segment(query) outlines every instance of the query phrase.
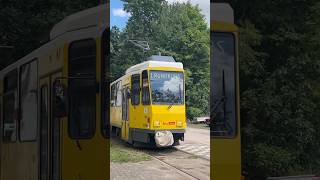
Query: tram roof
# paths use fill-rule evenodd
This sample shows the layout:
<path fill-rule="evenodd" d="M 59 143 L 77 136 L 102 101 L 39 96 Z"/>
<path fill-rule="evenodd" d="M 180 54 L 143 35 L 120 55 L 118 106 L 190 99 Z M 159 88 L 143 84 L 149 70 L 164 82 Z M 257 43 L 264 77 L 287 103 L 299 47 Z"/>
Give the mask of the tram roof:
<path fill-rule="evenodd" d="M 98 6 L 84 10 L 68 16 L 58 23 L 53 27 L 50 33 L 50 38 L 51 40 L 68 32 L 73 31 L 80 29 L 93 27 L 104 26 L 108 22 L 106 22 L 108 18 L 107 17 L 109 13 L 109 9 L 106 4 L 103 4 Z"/>
<path fill-rule="evenodd" d="M 148 68 L 159 67 L 165 67 L 174 68 L 183 69 L 183 64 L 180 62 L 173 62 L 159 61 L 149 60 L 151 61 L 146 61 L 139 64 L 135 65 L 131 67 L 126 70 L 126 74 L 129 74 L 134 72 L 143 70 Z"/>
<path fill-rule="evenodd" d="M 234 12 L 231 6 L 227 3 L 211 3 L 211 11 L 210 18 L 211 23 L 216 22 L 224 22 L 234 24 Z"/>

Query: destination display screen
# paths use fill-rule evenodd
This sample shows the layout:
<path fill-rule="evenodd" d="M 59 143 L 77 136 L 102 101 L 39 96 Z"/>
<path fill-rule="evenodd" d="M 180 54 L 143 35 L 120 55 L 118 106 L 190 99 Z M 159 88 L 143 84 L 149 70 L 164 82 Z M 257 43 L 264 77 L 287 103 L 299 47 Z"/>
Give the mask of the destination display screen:
<path fill-rule="evenodd" d="M 150 71 L 151 93 L 152 91 L 152 103 L 155 104 L 169 104 L 167 105 L 174 104 L 183 104 L 184 102 L 184 76 L 183 72 L 163 71 Z"/>

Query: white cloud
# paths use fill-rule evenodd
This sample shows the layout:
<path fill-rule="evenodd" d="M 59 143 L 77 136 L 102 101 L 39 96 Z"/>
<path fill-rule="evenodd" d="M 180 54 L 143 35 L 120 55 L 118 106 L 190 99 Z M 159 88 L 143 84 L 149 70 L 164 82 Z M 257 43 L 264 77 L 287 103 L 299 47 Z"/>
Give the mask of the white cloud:
<path fill-rule="evenodd" d="M 130 13 L 129 13 L 125 11 L 121 8 L 115 8 L 117 9 L 112 9 L 112 12 L 113 16 L 116 16 L 124 18 L 126 17 L 130 17 L 131 16 Z"/>
<path fill-rule="evenodd" d="M 180 89 L 181 90 L 183 87 L 183 80 L 178 76 L 176 76 L 172 78 L 168 81 L 165 81 L 163 85 L 163 87 L 161 87 L 161 90 L 164 91 L 168 90 L 168 89 L 173 92 L 176 93 L 178 93 Z"/>
<path fill-rule="evenodd" d="M 167 2 L 171 4 L 177 2 L 181 3 L 190 1 L 191 4 L 195 5 L 199 5 L 199 9 L 200 8 L 202 13 L 205 17 L 208 24 L 209 26 L 210 20 L 210 1 L 208 0 L 167 0 Z"/>

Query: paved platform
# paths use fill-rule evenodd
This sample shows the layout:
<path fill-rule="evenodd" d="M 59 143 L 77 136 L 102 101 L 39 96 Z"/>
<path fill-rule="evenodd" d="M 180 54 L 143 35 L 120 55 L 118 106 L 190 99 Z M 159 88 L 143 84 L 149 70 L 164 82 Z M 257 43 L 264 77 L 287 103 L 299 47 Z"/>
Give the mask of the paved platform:
<path fill-rule="evenodd" d="M 210 160 L 210 130 L 208 129 L 204 129 L 192 128 L 188 127 L 185 134 L 185 138 L 184 141 L 182 141 L 181 140 L 180 145 L 173 147 L 179 150 L 183 151 L 187 153 L 195 155 L 205 159 Z"/>
<path fill-rule="evenodd" d="M 132 162 L 128 163 L 121 163 L 111 162 L 110 173 L 110 179 L 113 180 L 184 180 L 210 180 L 210 142 L 209 131 L 200 129 L 188 128 L 185 138 L 186 142 L 181 142 L 181 145 L 174 147 L 167 148 L 145 149 L 140 149 L 153 157 L 150 161 L 143 161 L 135 163 Z M 128 146 L 124 146 L 124 148 L 135 148 Z M 116 141 L 121 145 L 122 141 Z"/>
<path fill-rule="evenodd" d="M 210 160 L 210 146 L 208 145 L 200 144 L 188 143 L 184 143 L 182 144 L 174 147 L 177 149 L 183 151 L 187 153 L 193 154 L 200 157 L 204 158 L 208 160 Z"/>
<path fill-rule="evenodd" d="M 113 180 L 182 180 L 195 179 L 188 176 L 178 172 L 171 167 L 157 160 L 153 160 L 149 161 L 145 161 L 137 163 L 112 163 L 111 161 L 110 175 L 110 179 Z"/>

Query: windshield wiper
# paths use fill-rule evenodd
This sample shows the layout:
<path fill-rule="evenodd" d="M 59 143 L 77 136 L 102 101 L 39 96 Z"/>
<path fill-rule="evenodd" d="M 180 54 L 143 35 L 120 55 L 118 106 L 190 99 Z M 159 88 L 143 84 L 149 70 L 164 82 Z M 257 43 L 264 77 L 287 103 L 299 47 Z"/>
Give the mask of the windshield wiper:
<path fill-rule="evenodd" d="M 225 105 L 226 101 L 227 98 L 224 96 L 221 97 L 217 100 L 215 104 L 214 103 L 212 107 L 211 110 L 212 108 L 211 113 L 213 114 L 212 117 L 213 118 L 217 115 L 217 111 L 220 109 L 218 108 L 222 106 L 220 105 Z"/>
<path fill-rule="evenodd" d="M 211 106 L 211 118 L 215 118 L 216 114 L 217 116 L 217 111 L 218 111 L 220 106 L 223 105 L 224 115 L 225 118 L 226 101 L 227 97 L 226 98 L 225 82 L 225 74 L 223 69 L 222 74 L 222 95 L 219 99 L 215 101 L 212 108 Z"/>

